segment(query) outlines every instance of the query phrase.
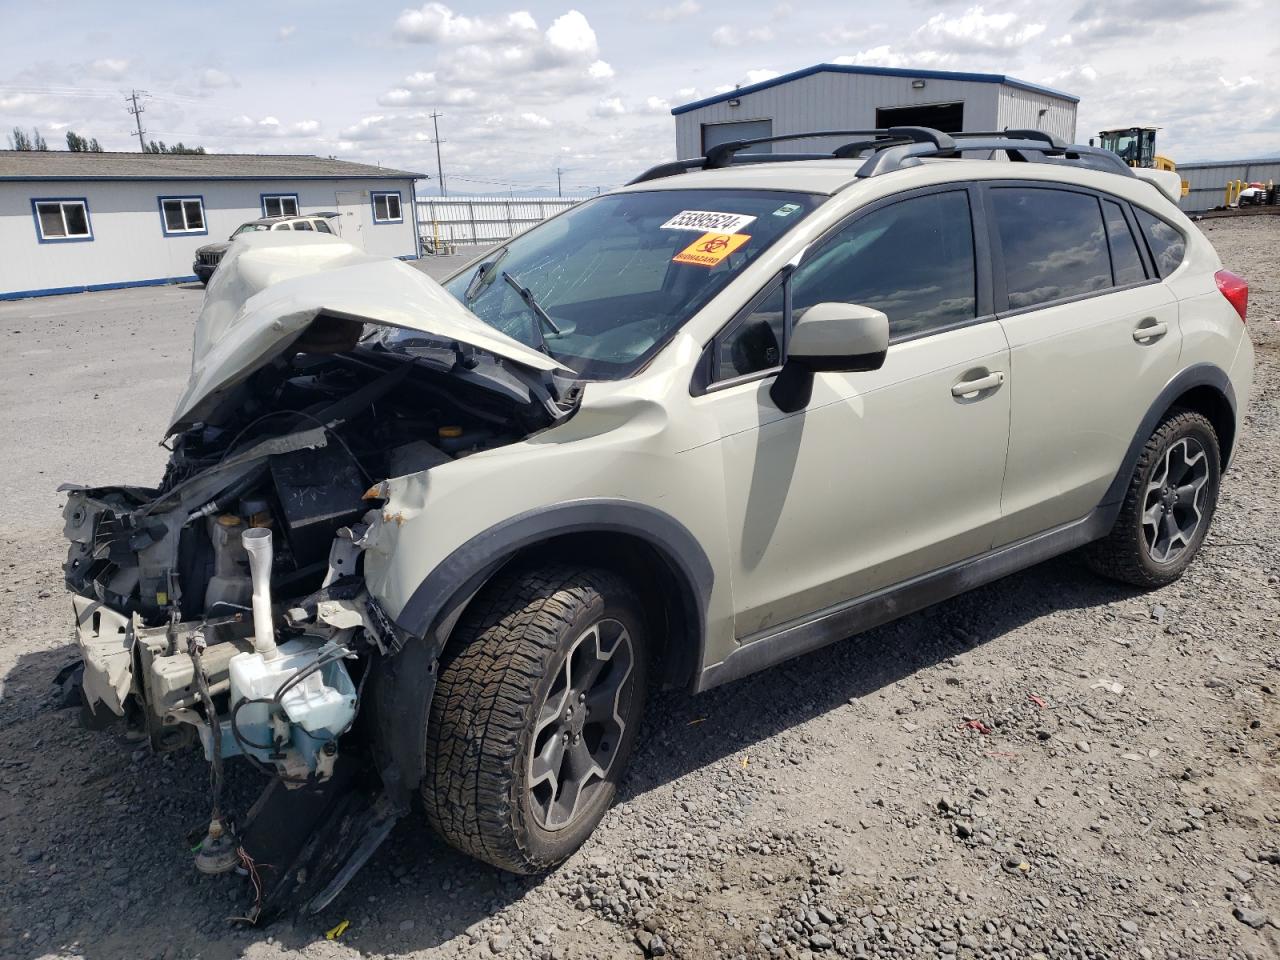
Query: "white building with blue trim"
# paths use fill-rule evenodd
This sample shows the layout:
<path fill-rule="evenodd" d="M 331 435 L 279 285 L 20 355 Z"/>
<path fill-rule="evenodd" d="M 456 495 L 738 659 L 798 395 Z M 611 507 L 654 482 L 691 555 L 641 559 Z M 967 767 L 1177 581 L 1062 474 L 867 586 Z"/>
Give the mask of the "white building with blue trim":
<path fill-rule="evenodd" d="M 703 157 L 710 148 L 725 142 L 816 131 L 866 130 L 900 126 L 925 126 L 948 132 L 1036 129 L 1075 143 L 1077 96 L 1002 74 L 992 74 L 823 63 L 675 107 L 677 158 Z M 826 152 L 848 141 L 848 137 L 799 139 L 776 144 L 759 144 L 745 152 L 758 153 Z"/>
<path fill-rule="evenodd" d="M 195 249 L 212 239 L 226 239 L 240 224 L 265 216 L 336 212 L 335 231 L 372 254 L 409 259 L 419 254 L 413 185 L 423 174 L 311 156 L 0 151 L 0 300 L 192 280 Z"/>

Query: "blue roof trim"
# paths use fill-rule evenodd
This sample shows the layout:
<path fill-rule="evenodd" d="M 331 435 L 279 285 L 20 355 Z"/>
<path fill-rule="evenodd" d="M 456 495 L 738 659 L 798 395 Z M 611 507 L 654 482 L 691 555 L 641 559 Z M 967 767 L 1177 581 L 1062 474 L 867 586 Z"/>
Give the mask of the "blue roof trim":
<path fill-rule="evenodd" d="M 1002 84 L 1030 91 L 1050 95 L 1078 104 L 1080 98 L 1056 89 L 1020 80 L 1006 75 L 932 70 L 924 70 L 823 63 L 672 108 L 671 115 L 679 115 L 710 105 L 757 92 L 819 73 L 829 72 L 862 75 L 928 79 L 939 79 Z"/>

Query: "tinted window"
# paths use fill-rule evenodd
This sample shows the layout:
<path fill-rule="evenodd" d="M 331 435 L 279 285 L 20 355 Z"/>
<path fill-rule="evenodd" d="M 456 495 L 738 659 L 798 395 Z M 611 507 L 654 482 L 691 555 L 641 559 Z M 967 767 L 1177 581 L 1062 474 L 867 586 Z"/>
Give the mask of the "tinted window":
<path fill-rule="evenodd" d="M 313 231 L 313 228 L 310 222 L 306 221 L 295 221 L 293 224 L 292 229 L 296 231 Z"/>
<path fill-rule="evenodd" d="M 861 217 L 832 237 L 799 267 L 791 280 L 792 314 L 798 318 L 809 306 L 828 301 L 854 303 L 879 309 L 888 315 L 892 337 L 917 334 L 972 319 L 976 316 L 976 280 L 972 224 L 966 192 L 950 191 L 900 201 Z M 719 344 L 717 379 L 726 379 L 779 365 L 783 340 L 783 291 L 777 290 Z"/>
<path fill-rule="evenodd" d="M 316 231 L 324 233 L 333 233 L 326 221 L 318 220 L 314 222 Z"/>
<path fill-rule="evenodd" d="M 1106 289 L 1111 286 L 1111 268 L 1099 202 L 1091 195 L 1041 188 L 997 188 L 992 191 L 994 214 L 1003 252 L 1009 307 L 1016 309 Z"/>
<path fill-rule="evenodd" d="M 1158 272 L 1161 277 L 1168 277 L 1181 262 L 1185 253 L 1185 241 L 1181 233 L 1168 223 L 1140 208 L 1134 207 L 1137 220 L 1144 234 Z"/>
<path fill-rule="evenodd" d="M 781 363 L 784 338 L 784 317 L 785 288 L 780 284 L 747 318 L 717 343 L 717 367 L 712 380 L 724 380 L 776 367 Z"/>
<path fill-rule="evenodd" d="M 484 322 L 530 345 L 543 349 L 585 379 L 615 379 L 630 376 L 684 324 L 777 240 L 800 223 L 821 199 L 802 193 L 724 189 L 683 189 L 620 193 L 588 200 L 512 239 L 449 280 L 445 288 Z M 421 341 L 420 333 L 387 333 L 387 344 Z M 524 288 L 552 320 L 548 325 L 516 288 Z"/>
<path fill-rule="evenodd" d="M 1141 281 L 1147 278 L 1136 243 L 1120 205 L 1112 201 L 1103 201 L 1103 208 L 1113 267 L 1114 282 L 1117 286 Z"/>

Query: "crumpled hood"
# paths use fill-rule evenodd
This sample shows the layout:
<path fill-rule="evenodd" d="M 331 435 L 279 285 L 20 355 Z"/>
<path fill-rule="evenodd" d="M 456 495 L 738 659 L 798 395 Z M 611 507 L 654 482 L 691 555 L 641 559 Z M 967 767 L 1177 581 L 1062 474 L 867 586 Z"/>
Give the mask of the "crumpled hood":
<path fill-rule="evenodd" d="M 415 268 L 397 260 L 373 256 L 334 236 L 266 232 L 235 239 L 212 278 L 194 333 L 191 377 L 173 413 L 167 434 L 175 433 L 204 418 L 227 392 L 290 347 L 319 314 L 419 331 L 435 338 L 458 341 L 540 372 L 562 369 L 555 360 L 485 324 L 434 281 Z"/>

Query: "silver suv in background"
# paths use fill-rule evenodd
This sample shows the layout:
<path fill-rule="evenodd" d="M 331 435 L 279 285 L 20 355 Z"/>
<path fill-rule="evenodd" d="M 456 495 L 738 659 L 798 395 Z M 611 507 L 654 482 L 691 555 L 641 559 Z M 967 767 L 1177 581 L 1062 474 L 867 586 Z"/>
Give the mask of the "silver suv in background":
<path fill-rule="evenodd" d="M 585 841 L 612 801 L 638 734 L 646 691 L 656 684 L 702 692 L 1077 547 L 1100 573 L 1147 588 L 1177 580 L 1206 537 L 1249 396 L 1254 356 L 1244 322 L 1248 289 L 1177 206 L 1178 176 L 1130 169 L 1115 155 L 1029 131 L 951 136 L 920 127 L 854 132 L 830 155 L 746 156 L 747 140 L 662 166 L 519 235 L 438 285 L 410 265 L 371 257 L 331 238 L 270 231 L 235 242 L 225 257 L 197 325 L 191 378 L 166 431 L 173 457 L 157 487 L 70 487 L 65 517 L 87 716 L 96 723 L 123 717 L 163 751 L 199 741 L 213 767 L 210 824 L 196 863 L 211 874 L 258 862 L 274 865 L 252 915 L 297 902 L 318 910 L 417 801 L 445 840 L 484 861 L 522 874 L 553 868 Z M 222 762 L 241 755 L 273 780 L 246 821 L 221 808 Z"/>
<path fill-rule="evenodd" d="M 249 221 L 239 226 L 226 241 L 217 241 L 203 245 L 197 249 L 192 271 L 202 283 L 206 285 L 234 239 L 242 235 L 270 231 L 284 231 L 289 230 L 334 235 L 338 232 L 328 222 L 341 216 L 339 212 L 323 212 L 314 214 L 265 217 Z"/>

